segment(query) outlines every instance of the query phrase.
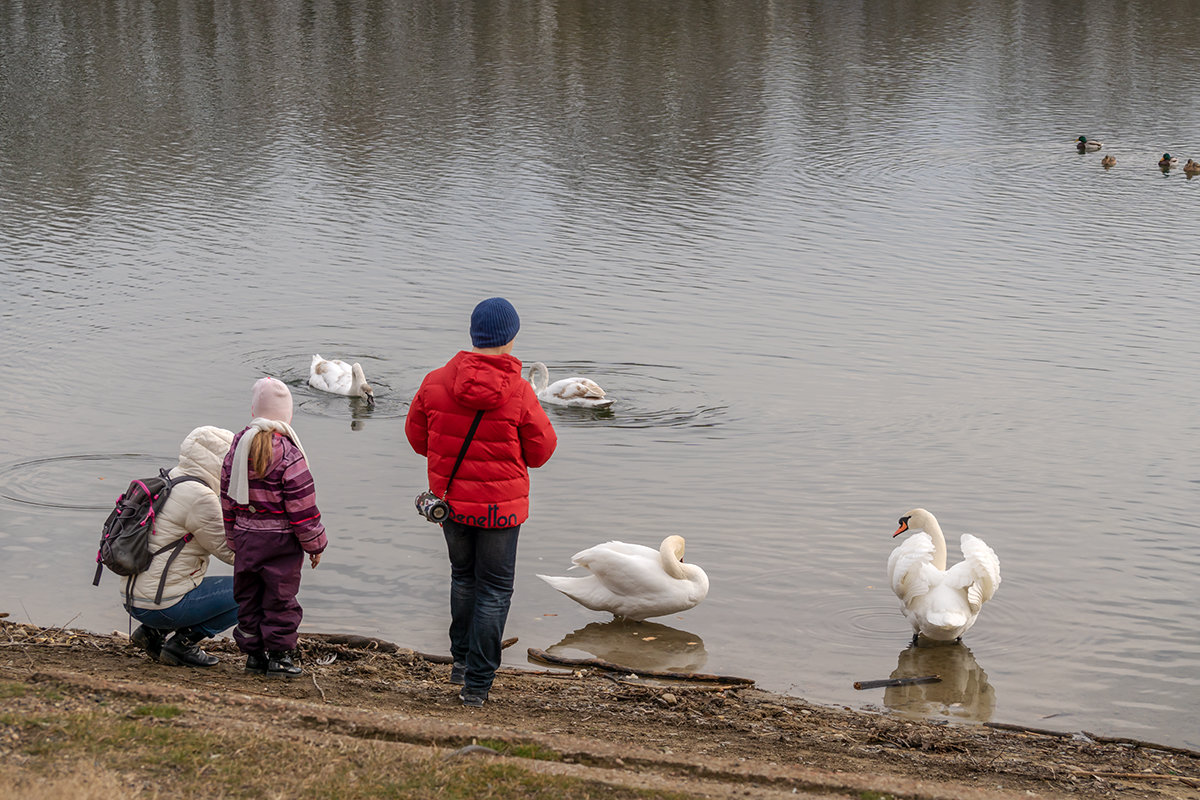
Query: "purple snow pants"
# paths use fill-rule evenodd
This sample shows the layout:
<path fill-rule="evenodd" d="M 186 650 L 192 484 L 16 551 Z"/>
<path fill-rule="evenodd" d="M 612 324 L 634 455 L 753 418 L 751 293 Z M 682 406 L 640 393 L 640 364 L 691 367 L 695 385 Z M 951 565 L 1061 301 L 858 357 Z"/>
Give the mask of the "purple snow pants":
<path fill-rule="evenodd" d="M 240 650 L 246 653 L 295 649 L 298 638 L 298 628 L 302 618 L 302 610 L 297 598 L 305 554 L 291 531 L 251 530 L 235 532 L 234 596 L 238 604 L 238 623 L 232 634 Z"/>

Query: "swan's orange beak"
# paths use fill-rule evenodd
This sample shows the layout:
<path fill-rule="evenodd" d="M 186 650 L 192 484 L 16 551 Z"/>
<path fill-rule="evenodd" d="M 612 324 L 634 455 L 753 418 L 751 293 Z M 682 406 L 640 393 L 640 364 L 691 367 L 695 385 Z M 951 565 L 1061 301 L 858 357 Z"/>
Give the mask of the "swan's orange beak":
<path fill-rule="evenodd" d="M 908 525 L 906 520 L 902 520 L 899 525 L 898 529 L 892 534 L 893 538 L 908 530 Z"/>

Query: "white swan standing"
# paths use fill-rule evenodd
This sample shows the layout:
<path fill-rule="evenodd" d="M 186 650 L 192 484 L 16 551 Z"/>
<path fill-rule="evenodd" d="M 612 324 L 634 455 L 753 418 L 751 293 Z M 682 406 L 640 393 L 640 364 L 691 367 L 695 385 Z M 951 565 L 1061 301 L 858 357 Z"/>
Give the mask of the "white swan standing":
<path fill-rule="evenodd" d="M 965 533 L 959 541 L 965 559 L 947 570 L 945 539 L 935 516 L 919 507 L 900 518 L 896 536 L 910 529 L 918 531 L 893 551 L 888 561 L 888 576 L 893 590 L 900 599 L 903 613 L 913 627 L 913 644 L 921 636 L 940 641 L 958 640 L 975 622 L 982 605 L 993 596 L 1001 581 L 999 560 L 994 551 L 980 539 Z"/>
<path fill-rule="evenodd" d="M 308 384 L 315 389 L 340 395 L 364 398 L 370 406 L 375 402 L 373 389 L 367 381 L 361 365 L 357 363 L 349 364 L 340 360 L 325 360 L 318 354 L 313 354 Z"/>
<path fill-rule="evenodd" d="M 572 558 L 575 566 L 585 568 L 590 574 L 583 577 L 561 577 L 537 575 L 551 586 L 589 609 L 610 612 L 616 616 L 638 621 L 683 611 L 694 607 L 706 597 L 709 586 L 708 577 L 699 566 L 683 563 L 684 539 L 676 534 L 665 538 L 657 551 L 646 546 L 613 541 L 599 544 L 575 554 Z"/>
<path fill-rule="evenodd" d="M 528 378 L 540 401 L 564 406 L 594 408 L 605 408 L 611 406 L 614 402 L 597 383 L 588 378 L 575 376 L 561 379 L 550 383 L 548 370 L 545 364 L 539 361 L 530 365 Z"/>

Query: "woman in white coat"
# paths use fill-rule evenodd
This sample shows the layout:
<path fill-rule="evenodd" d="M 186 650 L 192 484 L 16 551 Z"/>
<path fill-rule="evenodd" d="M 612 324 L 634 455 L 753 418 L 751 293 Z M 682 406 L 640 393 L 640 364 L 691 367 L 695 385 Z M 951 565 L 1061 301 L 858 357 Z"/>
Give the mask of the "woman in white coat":
<path fill-rule="evenodd" d="M 230 565 L 234 563 L 234 553 L 226 546 L 219 492 L 221 467 L 233 438 L 233 432 L 208 425 L 194 429 L 181 443 L 179 465 L 168 472 L 170 477 L 192 476 L 202 480 L 175 483 L 158 515 L 149 548 L 154 552 L 190 533 L 192 537 L 168 566 L 169 550 L 154 558 L 145 571 L 121 583 L 121 597 L 130 615 L 140 623 L 131 636 L 134 643 L 165 664 L 200 667 L 217 665 L 218 659 L 202 650 L 198 643 L 236 625 L 238 605 L 233 595 L 233 576 L 205 576 L 211 555 Z M 154 603 L 164 569 L 168 569 L 160 602 Z"/>

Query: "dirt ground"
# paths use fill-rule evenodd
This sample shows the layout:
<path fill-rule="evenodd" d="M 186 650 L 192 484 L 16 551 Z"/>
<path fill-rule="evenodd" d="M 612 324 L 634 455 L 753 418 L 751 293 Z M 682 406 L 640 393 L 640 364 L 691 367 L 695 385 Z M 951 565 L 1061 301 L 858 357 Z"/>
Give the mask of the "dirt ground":
<path fill-rule="evenodd" d="M 204 645 L 222 660 L 218 666 L 200 671 L 155 663 L 121 634 L 101 635 L 75 630 L 47 629 L 0 620 L 0 683 L 53 687 L 58 707 L 159 703 L 170 703 L 188 711 L 178 724 L 250 729 L 263 736 L 304 736 L 335 755 L 337 743 L 355 739 L 453 752 L 480 741 L 532 748 L 541 756 L 522 759 L 526 768 L 558 771 L 617 787 L 671 791 L 697 797 L 978 798 L 1151 798 L 1200 800 L 1200 753 L 1146 743 L 999 726 L 910 721 L 898 717 L 809 704 L 800 699 L 727 683 L 652 681 L 599 669 L 502 670 L 484 709 L 465 709 L 448 679 L 449 665 L 388 643 L 334 635 L 302 635 L 301 648 L 306 675 L 291 681 L 244 674 L 242 658 L 228 639 Z M 23 752 L 16 734 L 0 728 L 0 763 L 19 764 Z M 39 699 L 0 695 L 0 708 L 9 714 L 36 713 Z"/>

